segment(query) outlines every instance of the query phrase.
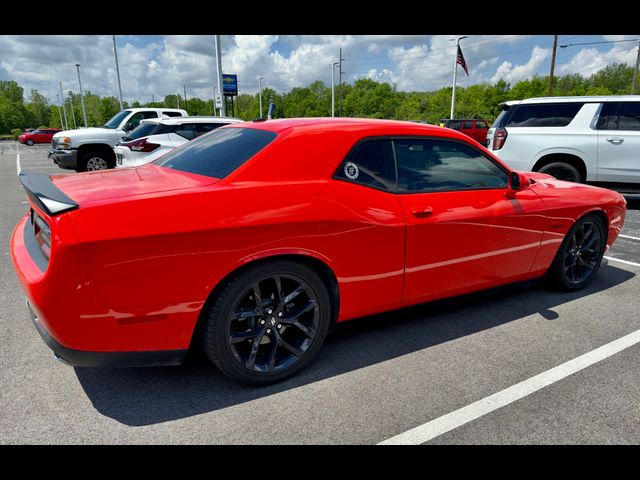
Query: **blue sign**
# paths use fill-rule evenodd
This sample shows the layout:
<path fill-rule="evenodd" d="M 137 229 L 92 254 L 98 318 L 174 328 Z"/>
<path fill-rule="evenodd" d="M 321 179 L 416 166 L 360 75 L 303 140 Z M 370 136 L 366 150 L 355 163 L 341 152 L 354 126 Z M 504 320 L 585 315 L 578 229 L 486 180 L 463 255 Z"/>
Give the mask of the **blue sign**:
<path fill-rule="evenodd" d="M 237 75 L 233 74 L 223 74 L 222 76 L 223 90 L 223 94 L 226 96 L 237 96 Z"/>

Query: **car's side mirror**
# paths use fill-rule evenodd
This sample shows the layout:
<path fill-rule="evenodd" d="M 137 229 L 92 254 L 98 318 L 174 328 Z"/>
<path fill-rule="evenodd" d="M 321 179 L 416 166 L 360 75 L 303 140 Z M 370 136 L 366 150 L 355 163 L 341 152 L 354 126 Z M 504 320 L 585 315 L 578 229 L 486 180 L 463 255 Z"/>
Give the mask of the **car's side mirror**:
<path fill-rule="evenodd" d="M 134 127 L 133 127 L 132 123 L 128 122 L 129 123 L 126 123 L 124 127 L 124 131 L 128 132 L 132 130 L 133 130 Z"/>
<path fill-rule="evenodd" d="M 531 181 L 528 176 L 523 173 L 514 171 L 510 173 L 509 177 L 509 181 L 507 193 L 507 197 L 511 198 L 515 198 L 515 193 L 522 191 L 526 189 L 531 185 Z"/>

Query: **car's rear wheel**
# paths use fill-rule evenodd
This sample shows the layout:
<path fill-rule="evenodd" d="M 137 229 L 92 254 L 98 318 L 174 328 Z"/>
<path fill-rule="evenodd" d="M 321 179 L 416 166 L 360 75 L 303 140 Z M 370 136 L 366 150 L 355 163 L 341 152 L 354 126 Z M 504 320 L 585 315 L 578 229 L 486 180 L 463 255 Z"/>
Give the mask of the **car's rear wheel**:
<path fill-rule="evenodd" d="M 32 146 L 34 145 L 34 141 L 30 139 L 29 139 L 25 142 L 28 146 Z"/>
<path fill-rule="evenodd" d="M 571 291 L 583 288 L 591 282 L 600 266 L 606 245 L 606 231 L 605 226 L 601 218 L 594 214 L 588 214 L 577 221 L 566 235 L 549 270 L 548 274 L 552 284 L 561 289 Z"/>
<path fill-rule="evenodd" d="M 331 304 L 328 291 L 321 278 L 313 269 L 299 262 L 279 260 L 261 264 L 246 270 L 231 278 L 213 300 L 206 316 L 203 339 L 204 350 L 210 359 L 230 378 L 252 385 L 265 385 L 284 380 L 305 367 L 318 352 L 328 332 L 331 315 Z"/>
<path fill-rule="evenodd" d="M 582 176 L 576 167 L 566 162 L 553 162 L 541 167 L 538 171 L 541 173 L 545 173 L 551 175 L 557 179 L 579 183 L 583 182 Z"/>

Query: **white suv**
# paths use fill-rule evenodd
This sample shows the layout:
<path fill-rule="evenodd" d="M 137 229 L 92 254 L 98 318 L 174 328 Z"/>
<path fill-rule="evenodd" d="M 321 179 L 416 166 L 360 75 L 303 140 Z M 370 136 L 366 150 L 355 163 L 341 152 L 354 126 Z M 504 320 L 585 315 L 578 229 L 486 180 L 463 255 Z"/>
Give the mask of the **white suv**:
<path fill-rule="evenodd" d="M 577 182 L 601 183 L 607 185 L 640 183 L 640 95 L 630 96 L 599 96 L 535 98 L 501 103 L 502 111 L 487 134 L 488 149 L 514 169 L 524 171 L 537 171 L 550 174 L 557 178 Z"/>
<path fill-rule="evenodd" d="M 225 125 L 242 122 L 242 120 L 228 117 L 198 116 L 191 117 L 180 117 L 142 120 L 139 126 L 113 148 L 116 160 L 116 168 L 133 167 L 150 163 L 162 155 L 199 136 Z"/>

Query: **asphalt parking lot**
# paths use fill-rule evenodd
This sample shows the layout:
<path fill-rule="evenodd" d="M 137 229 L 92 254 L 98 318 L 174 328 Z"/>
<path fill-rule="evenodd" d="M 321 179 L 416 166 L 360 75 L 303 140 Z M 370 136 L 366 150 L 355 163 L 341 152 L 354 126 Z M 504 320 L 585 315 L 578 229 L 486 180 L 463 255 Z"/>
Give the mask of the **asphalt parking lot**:
<path fill-rule="evenodd" d="M 52 174 L 69 174 L 46 160 L 47 145 L 17 148 L 14 142 L 0 142 L 0 299 L 1 370 L 0 375 L 0 444 L 70 444 L 205 443 L 209 444 L 264 443 L 337 443 L 376 444 L 400 435 L 401 440 L 435 444 L 635 444 L 640 443 L 640 343 L 616 350 L 609 345 L 640 331 L 640 196 L 627 196 L 629 209 L 623 235 L 606 255 L 608 260 L 589 287 L 576 293 L 559 293 L 537 285 L 361 319 L 337 327 L 312 365 L 291 380 L 265 388 L 244 387 L 229 380 L 197 353 L 181 367 L 138 369 L 98 369 L 72 368 L 57 362 L 32 325 L 26 311 L 23 294 L 10 262 L 9 239 L 14 226 L 28 208 L 16 175 L 18 152 L 21 168 Z M 605 348 L 605 356 L 538 389 L 479 415 L 478 403 L 540 375 Z M 437 436 L 403 435 L 422 425 L 432 425 L 445 425 Z M 460 417 L 471 411 L 471 420 L 460 423 Z"/>

